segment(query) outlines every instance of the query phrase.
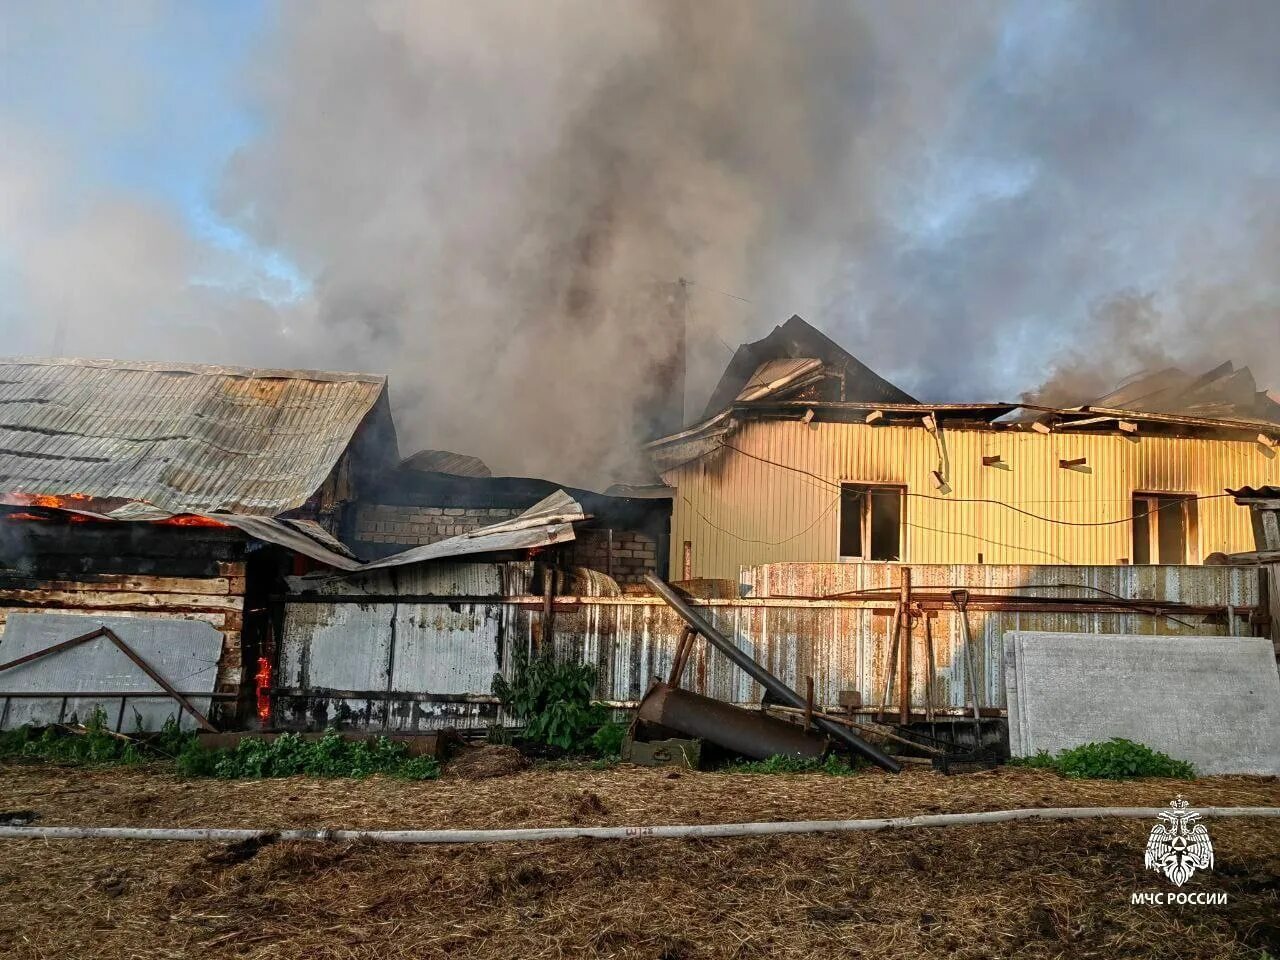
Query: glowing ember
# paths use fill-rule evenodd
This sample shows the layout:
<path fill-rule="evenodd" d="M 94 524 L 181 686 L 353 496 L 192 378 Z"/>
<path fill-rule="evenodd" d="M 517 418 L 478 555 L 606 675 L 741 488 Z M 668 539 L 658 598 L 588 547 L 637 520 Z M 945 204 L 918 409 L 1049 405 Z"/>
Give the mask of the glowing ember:
<path fill-rule="evenodd" d="M 188 514 L 180 514 L 154 522 L 160 525 L 172 526 L 191 527 L 226 528 L 228 525 L 204 516 Z"/>
<path fill-rule="evenodd" d="M 91 497 L 85 494 L 53 495 L 21 493 L 9 493 L 4 495 L 3 501 L 11 504 L 52 508 L 65 508 L 78 509 L 84 507 Z"/>
<path fill-rule="evenodd" d="M 270 723 L 271 709 L 270 689 L 272 671 L 270 661 L 264 657 L 259 657 L 256 678 L 256 706 L 258 718 L 261 724 L 267 727 Z"/>

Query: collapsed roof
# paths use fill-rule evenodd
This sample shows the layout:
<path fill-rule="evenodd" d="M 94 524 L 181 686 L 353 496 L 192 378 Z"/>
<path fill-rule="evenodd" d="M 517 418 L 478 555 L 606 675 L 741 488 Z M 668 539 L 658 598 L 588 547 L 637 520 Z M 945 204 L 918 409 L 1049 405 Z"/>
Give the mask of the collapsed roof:
<path fill-rule="evenodd" d="M 843 348 L 796 314 L 764 338 L 738 347 L 710 398 L 703 417 L 711 417 L 737 400 L 758 399 L 772 392 L 770 385 L 793 387 L 827 377 L 838 381 L 840 395 L 828 399 L 893 403 L 916 403 L 916 399 L 878 375 Z"/>
<path fill-rule="evenodd" d="M 418 452 L 406 458 L 400 465 L 401 469 L 413 470 L 425 473 L 436 473 L 459 477 L 478 478 L 487 478 L 492 476 L 492 472 L 486 463 L 479 458 L 450 451 L 426 449 Z"/>
<path fill-rule="evenodd" d="M 1268 392 L 1258 390 L 1250 370 L 1225 363 L 1198 377 L 1173 368 L 1133 379 L 1108 395 L 1086 405 L 1063 408 L 1020 403 L 922 403 L 878 375 L 798 316 L 793 316 L 763 339 L 739 346 L 716 387 L 702 421 L 671 435 L 650 441 L 645 447 L 660 474 L 716 453 L 741 424 L 751 419 L 848 420 L 886 425 L 964 424 L 992 430 L 1136 430 L 1132 420 L 1148 424 L 1142 429 L 1207 431 L 1214 435 L 1253 438 L 1272 446 L 1280 429 L 1280 402 Z"/>
<path fill-rule="evenodd" d="M 394 447 L 385 377 L 360 374 L 108 360 L 0 358 L 0 492 L 142 502 L 171 513 L 234 513 L 269 517 L 301 506 L 324 482 L 366 418 L 374 418 Z"/>
<path fill-rule="evenodd" d="M 1229 360 L 1197 377 L 1176 368 L 1169 368 L 1132 378 L 1110 393 L 1087 404 L 1089 408 L 1106 408 L 1140 412 L 1175 414 L 1213 419 L 1256 419 L 1280 423 L 1280 404 L 1265 391 L 1259 389 L 1248 367 L 1237 368 Z"/>

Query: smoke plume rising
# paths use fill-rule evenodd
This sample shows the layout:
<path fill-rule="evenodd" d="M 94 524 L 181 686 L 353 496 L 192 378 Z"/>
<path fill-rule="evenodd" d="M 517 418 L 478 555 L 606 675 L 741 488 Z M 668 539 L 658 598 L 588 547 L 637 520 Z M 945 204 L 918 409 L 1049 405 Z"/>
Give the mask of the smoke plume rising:
<path fill-rule="evenodd" d="M 1011 399 L 1027 392 L 1063 402 L 1084 402 L 1145 366 L 1249 363 L 1261 384 L 1280 387 L 1280 285 L 1275 276 L 1280 231 L 1280 6 L 1261 0 L 1222 7 L 1194 2 L 773 3 L 764 0 L 471 2 L 282 3 L 234 79 L 257 127 L 217 176 L 215 212 L 259 250 L 276 251 L 307 281 L 300 291 L 191 231 L 171 211 L 125 191 L 93 187 L 68 206 L 66 159 L 41 119 L 0 117 L 0 228 L 0 283 L 18 291 L 0 314 L 17 352 L 94 354 L 388 372 L 403 448 L 444 447 L 483 457 L 494 469 L 598 486 L 634 471 L 633 447 L 672 338 L 672 284 L 688 278 L 689 411 L 699 410 L 732 347 L 798 312 L 917 397 L 941 400 Z M 138 123 L 162 78 L 145 76 L 121 89 L 109 55 L 101 55 L 100 7 L 41 28 L 83 34 L 58 62 L 80 63 L 111 124 Z"/>

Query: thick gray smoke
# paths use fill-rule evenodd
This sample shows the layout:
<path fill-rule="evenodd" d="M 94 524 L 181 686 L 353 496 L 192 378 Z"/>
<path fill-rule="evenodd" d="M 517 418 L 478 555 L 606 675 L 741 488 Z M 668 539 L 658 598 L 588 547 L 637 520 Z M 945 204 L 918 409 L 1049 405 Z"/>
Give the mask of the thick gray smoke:
<path fill-rule="evenodd" d="M 607 4 L 557 0 L 548 4 L 323 4 L 289 25 L 269 55 L 259 88 L 271 126 L 233 165 L 226 183 L 225 208 L 245 216 L 244 225 L 315 271 L 319 326 L 352 364 L 389 369 L 410 438 L 482 456 L 500 468 L 600 481 L 629 472 L 654 381 L 680 333 L 666 300 L 679 277 L 693 280 L 686 308 L 695 402 L 701 403 L 728 355 L 726 348 L 814 296 L 814 282 L 846 232 L 878 221 L 867 181 L 903 139 L 899 116 L 927 116 L 927 106 L 899 100 L 942 94 L 920 83 L 902 87 L 901 67 L 883 62 L 873 23 L 836 5 L 651 0 Z"/>
<path fill-rule="evenodd" d="M 1147 365 L 1249 363 L 1262 384 L 1280 387 L 1280 56 L 1280 5 L 1264 0 L 1220 6 L 1196 2 L 780 3 L 769 0 L 549 0 L 527 3 L 369 2 L 283 3 L 239 82 L 260 126 L 218 178 L 217 211 L 263 249 L 279 250 L 310 282 L 298 298 L 244 284 L 191 283 L 192 276 L 217 272 L 218 250 L 136 198 L 105 194 L 74 219 L 61 215 L 56 156 L 35 129 L 0 126 L 14 149 L 0 155 L 0 213 L 1 238 L 0 280 L 19 291 L 0 311 L 5 328 L 57 330 L 65 352 L 387 371 L 404 448 L 443 447 L 483 457 L 495 470 L 600 485 L 632 471 L 634 443 L 673 335 L 671 285 L 687 277 L 691 412 L 699 409 L 734 345 L 799 312 L 912 393 L 930 399 L 1007 399 L 1048 386 L 1052 399 L 1086 400 Z M 92 14 L 61 21 L 96 50 Z"/>

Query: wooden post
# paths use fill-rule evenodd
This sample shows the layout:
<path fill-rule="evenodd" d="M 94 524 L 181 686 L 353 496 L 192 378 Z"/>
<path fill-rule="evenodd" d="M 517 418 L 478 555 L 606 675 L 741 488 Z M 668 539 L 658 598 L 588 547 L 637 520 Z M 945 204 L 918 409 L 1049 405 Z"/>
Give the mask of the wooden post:
<path fill-rule="evenodd" d="M 911 698 L 913 621 L 911 607 L 911 572 L 909 567 L 904 566 L 901 570 L 900 591 L 900 604 L 902 612 L 902 626 L 900 632 L 901 653 L 900 657 L 901 669 L 899 680 L 899 723 L 906 726 L 910 721 Z"/>
<path fill-rule="evenodd" d="M 812 720 L 814 712 L 814 681 L 812 676 L 806 676 L 806 700 L 804 716 L 804 726 L 806 730 L 812 729 Z"/>

